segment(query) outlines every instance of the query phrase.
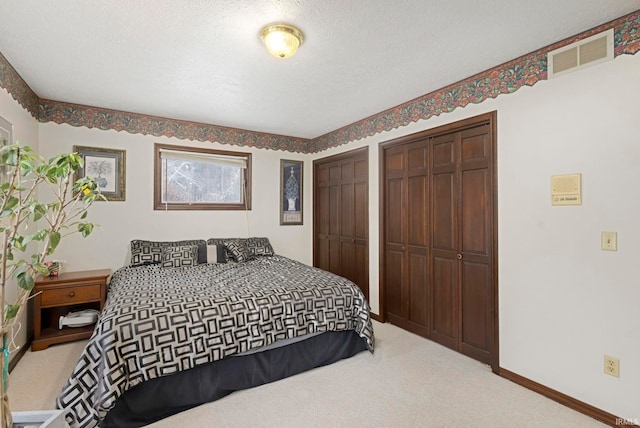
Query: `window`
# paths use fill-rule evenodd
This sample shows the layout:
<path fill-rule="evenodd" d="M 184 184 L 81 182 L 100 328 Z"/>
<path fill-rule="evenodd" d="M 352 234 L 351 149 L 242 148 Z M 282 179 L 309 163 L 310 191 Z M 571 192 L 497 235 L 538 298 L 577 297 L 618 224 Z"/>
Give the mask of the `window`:
<path fill-rule="evenodd" d="M 251 153 L 222 151 L 169 145 L 155 144 L 154 170 L 155 174 L 154 185 L 154 209 L 159 210 L 238 210 L 251 209 L 251 157 Z"/>

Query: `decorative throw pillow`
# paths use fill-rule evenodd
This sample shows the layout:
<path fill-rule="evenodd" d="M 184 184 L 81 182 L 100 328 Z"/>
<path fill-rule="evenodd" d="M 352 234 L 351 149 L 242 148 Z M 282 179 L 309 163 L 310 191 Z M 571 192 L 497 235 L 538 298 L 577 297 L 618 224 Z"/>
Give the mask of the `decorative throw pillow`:
<path fill-rule="evenodd" d="M 206 241 L 197 245 L 197 258 L 198 264 L 202 264 L 207 263 L 207 246 Z"/>
<path fill-rule="evenodd" d="M 246 239 L 246 245 L 250 254 L 255 257 L 256 256 L 273 256 L 274 252 L 273 248 L 270 243 L 268 238 L 264 237 L 252 237 Z"/>
<path fill-rule="evenodd" d="M 209 238 L 207 241 L 207 245 L 216 245 L 225 248 L 225 255 L 227 261 L 236 261 L 236 260 L 232 252 L 226 247 L 226 243 L 232 241 L 240 241 L 245 242 L 247 238 Z"/>
<path fill-rule="evenodd" d="M 212 264 L 221 263 L 227 263 L 226 251 L 225 247 L 222 243 L 221 245 L 206 245 L 206 263 Z"/>
<path fill-rule="evenodd" d="M 161 242 L 142 240 L 133 240 L 130 242 L 131 254 L 131 259 L 130 266 L 136 266 L 148 264 L 156 264 L 162 262 L 162 253 L 164 248 L 169 247 L 177 247 L 187 245 L 193 245 L 206 244 L 205 240 L 164 241 L 166 242 Z"/>
<path fill-rule="evenodd" d="M 225 240 L 224 244 L 227 250 L 231 255 L 234 260 L 240 263 L 248 261 L 252 258 L 247 248 L 245 241 L 241 239 L 234 239 L 230 240 Z"/>
<path fill-rule="evenodd" d="M 185 245 L 187 246 L 171 247 L 165 247 L 162 253 L 162 267 L 169 268 L 174 268 L 186 266 L 195 266 L 197 263 L 197 251 L 198 247 L 195 245 Z"/>
<path fill-rule="evenodd" d="M 209 238 L 206 242 L 207 245 L 217 245 L 224 246 L 225 242 L 225 240 L 230 240 L 241 239 L 239 238 Z"/>

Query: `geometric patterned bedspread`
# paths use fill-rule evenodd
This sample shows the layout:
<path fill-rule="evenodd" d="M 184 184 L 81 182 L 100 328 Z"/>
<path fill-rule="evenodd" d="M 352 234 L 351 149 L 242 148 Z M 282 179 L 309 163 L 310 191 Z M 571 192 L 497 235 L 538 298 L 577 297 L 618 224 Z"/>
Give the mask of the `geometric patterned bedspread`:
<path fill-rule="evenodd" d="M 68 411 L 67 421 L 71 427 L 96 427 L 122 393 L 139 383 L 271 344 L 281 339 L 292 338 L 315 332 L 354 330 L 366 341 L 369 350 L 373 353 L 374 339 L 368 303 L 357 286 L 346 279 L 281 256 L 276 256 L 260 257 L 243 263 L 209 264 L 177 268 L 164 268 L 159 265 L 151 265 L 122 268 L 113 273 L 106 303 L 97 325 L 72 374 L 56 401 L 57 407 Z"/>

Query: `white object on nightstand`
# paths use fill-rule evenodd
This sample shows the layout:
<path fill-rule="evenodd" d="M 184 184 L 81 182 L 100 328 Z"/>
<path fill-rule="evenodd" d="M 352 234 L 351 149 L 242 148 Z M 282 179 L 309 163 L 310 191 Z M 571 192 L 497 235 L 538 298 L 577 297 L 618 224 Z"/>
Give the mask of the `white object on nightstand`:
<path fill-rule="evenodd" d="M 70 312 L 65 316 L 59 316 L 59 327 L 60 331 L 63 327 L 80 327 L 89 325 L 95 323 L 97 320 L 99 315 L 99 311 L 91 309 L 84 310 L 75 312 Z"/>

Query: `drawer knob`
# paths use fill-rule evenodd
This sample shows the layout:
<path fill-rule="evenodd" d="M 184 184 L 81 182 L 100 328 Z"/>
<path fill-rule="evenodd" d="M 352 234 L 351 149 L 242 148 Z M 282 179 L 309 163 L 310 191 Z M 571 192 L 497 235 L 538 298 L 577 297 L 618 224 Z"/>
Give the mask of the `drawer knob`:
<path fill-rule="evenodd" d="M 75 296 L 75 292 L 71 291 L 69 294 L 69 297 L 74 297 Z"/>

